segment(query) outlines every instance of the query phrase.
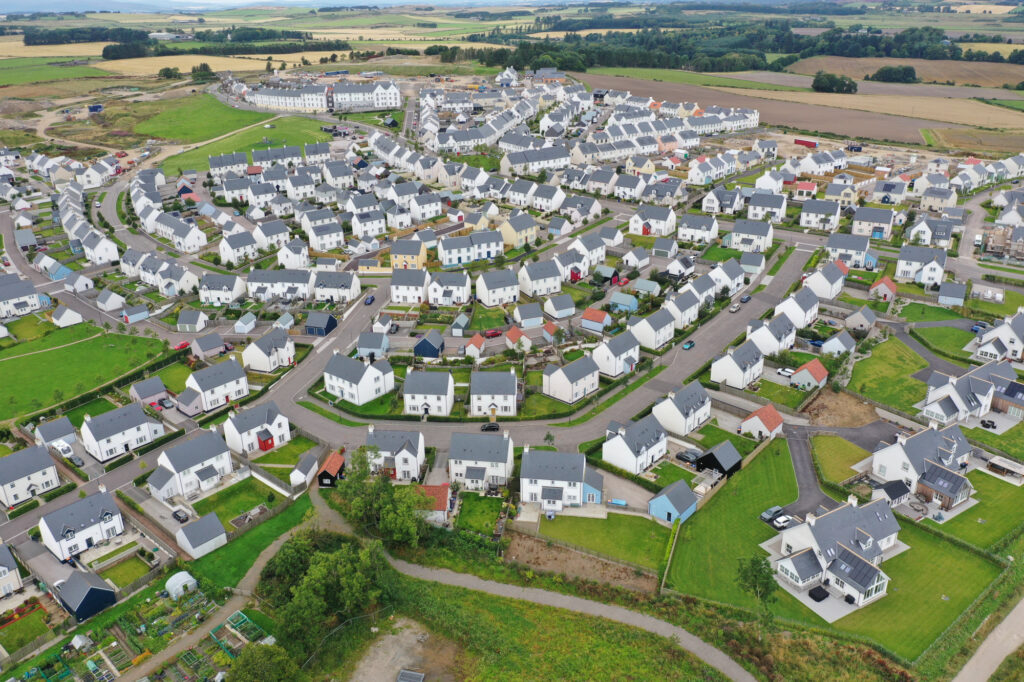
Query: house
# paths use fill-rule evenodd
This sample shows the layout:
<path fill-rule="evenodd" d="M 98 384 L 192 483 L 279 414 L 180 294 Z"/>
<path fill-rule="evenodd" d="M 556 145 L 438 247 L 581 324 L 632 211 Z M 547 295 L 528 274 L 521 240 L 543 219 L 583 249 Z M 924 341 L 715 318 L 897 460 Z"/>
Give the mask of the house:
<path fill-rule="evenodd" d="M 731 441 L 725 440 L 708 450 L 699 457 L 695 463 L 697 470 L 711 469 L 725 476 L 730 476 L 742 468 L 742 458 Z"/>
<path fill-rule="evenodd" d="M 561 289 L 562 279 L 560 270 L 553 260 L 542 260 L 536 262 L 532 262 L 520 268 L 517 277 L 520 289 L 524 295 L 536 298 L 559 293 Z"/>
<path fill-rule="evenodd" d="M 83 318 L 81 314 L 63 305 L 58 305 L 51 314 L 51 319 L 54 325 L 59 328 L 66 328 L 83 322 Z"/>
<path fill-rule="evenodd" d="M 93 417 L 86 415 L 80 430 L 82 445 L 91 456 L 103 463 L 143 446 L 164 435 L 164 427 L 162 423 L 147 416 L 136 402 Z"/>
<path fill-rule="evenodd" d="M 580 318 L 580 326 L 586 330 L 597 333 L 603 333 L 604 329 L 612 323 L 612 318 L 610 314 L 597 308 L 592 308 L 588 307 L 583 312 Z"/>
<path fill-rule="evenodd" d="M 753 343 L 763 355 L 770 356 L 776 355 L 783 351 L 791 349 L 795 343 L 796 335 L 796 327 L 786 315 L 778 314 L 768 320 L 754 319 L 748 323 L 746 331 L 746 340 Z"/>
<path fill-rule="evenodd" d="M 681 241 L 697 244 L 709 244 L 718 237 L 719 225 L 716 216 L 691 214 L 687 213 L 682 215 L 678 220 L 677 238 Z"/>
<path fill-rule="evenodd" d="M 685 328 L 697 320 L 699 312 L 700 304 L 698 299 L 691 290 L 683 290 L 680 294 L 667 298 L 663 304 L 663 309 L 668 311 L 672 316 L 675 329 L 680 330 Z"/>
<path fill-rule="evenodd" d="M 474 416 L 488 416 L 492 418 L 515 416 L 517 412 L 517 378 L 514 368 L 507 371 L 475 371 L 471 373 L 468 397 L 469 415 Z"/>
<path fill-rule="evenodd" d="M 428 301 L 429 274 L 426 270 L 418 269 L 401 269 L 393 271 L 390 283 L 391 300 L 395 303 L 405 303 L 420 304 Z"/>
<path fill-rule="evenodd" d="M 95 573 L 78 570 L 73 570 L 67 578 L 54 584 L 55 595 L 65 609 L 80 623 L 116 603 L 116 593 L 114 587 L 104 579 Z"/>
<path fill-rule="evenodd" d="M 361 294 L 361 284 L 358 274 L 351 272 L 322 271 L 316 273 L 313 289 L 313 298 L 317 301 L 325 301 L 331 303 L 347 303 L 356 299 Z"/>
<path fill-rule="evenodd" d="M 521 212 L 512 214 L 497 230 L 502 236 L 504 245 L 511 249 L 523 248 L 528 244 L 532 244 L 537 239 L 539 232 L 539 225 L 530 213 Z"/>
<path fill-rule="evenodd" d="M 289 482 L 293 489 L 308 488 L 311 484 L 317 473 L 317 469 L 319 464 L 316 450 L 309 450 L 301 456 L 297 464 L 289 474 Z"/>
<path fill-rule="evenodd" d="M 901 247 L 894 276 L 897 281 L 912 281 L 927 286 L 936 285 L 943 281 L 947 254 L 943 249 L 906 245 Z"/>
<path fill-rule="evenodd" d="M 722 240 L 723 246 L 745 252 L 763 253 L 771 246 L 773 235 L 773 228 L 769 222 L 744 219 L 737 219 L 733 231 L 725 235 Z"/>
<path fill-rule="evenodd" d="M 733 257 L 724 262 L 720 263 L 708 273 L 714 283 L 716 292 L 722 292 L 723 290 L 730 296 L 734 295 L 740 291 L 743 287 L 746 276 L 742 267 Z"/>
<path fill-rule="evenodd" d="M 828 372 L 819 359 L 815 358 L 797 368 L 794 373 L 790 378 L 790 385 L 795 387 L 801 390 L 806 391 L 823 388 L 827 382 L 828 378 Z"/>
<path fill-rule="evenodd" d="M 652 414 L 664 429 L 678 438 L 682 438 L 698 428 L 711 418 L 711 399 L 704 387 L 698 381 L 693 381 L 677 390 L 669 392 L 665 398 L 657 402 L 652 409 Z"/>
<path fill-rule="evenodd" d="M 1007 316 L 1000 322 L 994 326 L 979 332 L 973 356 L 978 359 L 985 361 L 996 359 L 1009 359 L 1015 361 L 1020 361 L 1024 350 L 1024 311 L 1019 310 L 1015 315 Z"/>
<path fill-rule="evenodd" d="M 146 379 L 136 383 L 131 386 L 129 390 L 129 397 L 135 402 L 142 404 L 149 404 L 168 397 L 168 393 L 163 381 L 158 375 L 154 375 Z"/>
<path fill-rule="evenodd" d="M 933 246 L 945 249 L 949 248 L 953 241 L 954 232 L 959 228 L 959 224 L 951 220 L 926 216 L 920 219 L 916 224 L 907 229 L 905 233 L 908 241 L 913 244 L 923 246 Z"/>
<path fill-rule="evenodd" d="M 847 330 L 842 330 L 833 335 L 822 344 L 821 349 L 821 354 L 837 356 L 847 353 L 852 353 L 856 347 L 856 342 Z"/>
<path fill-rule="evenodd" d="M 0 544 L 0 596 L 7 597 L 16 592 L 21 592 L 23 585 L 18 564 L 15 559 L 13 554 L 7 544 Z"/>
<path fill-rule="evenodd" d="M 928 387 L 922 414 L 930 420 L 944 426 L 955 421 L 963 421 L 971 417 L 984 418 L 993 408 L 1015 417 L 1024 412 L 1018 399 L 1020 383 L 1009 360 L 993 360 L 979 367 L 975 367 L 959 377 L 951 376 L 937 371 L 932 373 L 927 382 Z"/>
<path fill-rule="evenodd" d="M 872 268 L 877 264 L 877 259 L 869 253 L 870 237 L 865 235 L 860 236 L 842 233 L 836 233 L 829 236 L 826 246 L 829 261 L 843 261 L 848 267 L 857 269 Z"/>
<path fill-rule="evenodd" d="M 891 236 L 895 215 L 893 210 L 861 206 L 856 209 L 852 219 L 851 234 L 855 236 L 866 236 L 873 239 L 888 240 Z"/>
<path fill-rule="evenodd" d="M 258 244 L 250 232 L 243 230 L 223 237 L 218 246 L 218 252 L 223 263 L 230 264 L 236 264 L 255 259 L 258 254 Z"/>
<path fill-rule="evenodd" d="M 764 356 L 753 341 L 748 340 L 739 346 L 734 348 L 730 347 L 725 354 L 721 355 L 712 362 L 710 375 L 711 381 L 729 386 L 738 389 L 744 389 L 763 375 Z"/>
<path fill-rule="evenodd" d="M 748 205 L 747 218 L 754 221 L 766 221 L 774 224 L 782 221 L 786 214 L 787 199 L 785 195 L 760 192 L 751 195 Z"/>
<path fill-rule="evenodd" d="M 669 311 L 662 308 L 644 318 L 631 317 L 626 326 L 642 347 L 656 350 L 664 346 L 672 340 L 675 328 L 674 324 L 675 319 Z"/>
<path fill-rule="evenodd" d="M 77 441 L 76 431 L 67 416 L 62 416 L 55 419 L 39 423 L 34 430 L 33 435 L 35 444 L 47 447 L 56 443 L 61 442 L 70 445 Z"/>
<path fill-rule="evenodd" d="M 59 560 L 65 562 L 77 556 L 94 545 L 105 541 L 124 533 L 124 524 L 122 516 L 112 495 L 107 492 L 97 492 L 82 498 L 78 499 L 54 511 L 44 514 L 39 521 L 40 542 Z"/>
<path fill-rule="evenodd" d="M 845 280 L 845 274 L 841 268 L 833 262 L 829 262 L 804 279 L 804 286 L 810 289 L 821 300 L 833 300 L 841 293 Z"/>
<path fill-rule="evenodd" d="M 783 419 L 773 404 L 767 404 L 755 411 L 742 420 L 738 432 L 749 436 L 757 440 L 772 439 L 782 434 L 783 426 Z"/>
<path fill-rule="evenodd" d="M 289 421 L 280 411 L 275 402 L 271 400 L 231 415 L 224 423 L 223 429 L 224 439 L 229 449 L 233 452 L 244 454 L 256 452 L 267 452 L 292 440 Z"/>
<path fill-rule="evenodd" d="M 973 449 L 957 425 L 953 425 L 940 429 L 925 429 L 911 436 L 899 434 L 894 444 L 881 444 L 872 454 L 871 472 L 874 477 L 881 481 L 902 480 L 910 489 L 912 494 L 921 495 L 929 502 L 935 501 L 942 509 L 947 510 L 967 501 L 973 490 L 970 481 L 959 472 L 965 467 Z"/>
<path fill-rule="evenodd" d="M 209 412 L 228 404 L 233 400 L 238 400 L 249 394 L 249 387 L 245 370 L 237 362 L 233 357 L 225 361 L 197 371 L 192 372 L 186 381 L 186 389 L 192 389 L 199 397 L 199 408 L 204 412 Z M 179 410 L 182 402 L 183 392 L 179 397 Z"/>
<path fill-rule="evenodd" d="M 874 325 L 877 319 L 874 311 L 866 305 L 844 318 L 844 323 L 847 329 L 864 330 L 870 330 Z"/>
<path fill-rule="evenodd" d="M 512 440 L 506 430 L 503 435 L 453 432 L 448 457 L 449 478 L 451 483 L 459 482 L 464 490 L 483 490 L 490 486 L 506 486 L 513 475 L 514 463 Z"/>
<path fill-rule="evenodd" d="M 638 246 L 627 252 L 622 258 L 622 265 L 629 268 L 640 270 L 644 269 L 650 265 L 650 253 L 642 247 Z"/>
<path fill-rule="evenodd" d="M 628 233 L 638 235 L 664 237 L 670 236 L 677 232 L 677 217 L 675 212 L 672 208 L 661 206 L 651 206 L 642 204 L 629 221 Z"/>
<path fill-rule="evenodd" d="M 191 353 L 201 360 L 207 360 L 226 351 L 226 345 L 222 337 L 218 334 L 214 332 L 198 338 L 191 343 L 189 349 Z"/>
<path fill-rule="evenodd" d="M 200 281 L 199 288 L 199 295 L 201 304 L 218 306 L 227 305 L 240 299 L 246 292 L 245 280 L 235 275 L 226 275 L 214 273 L 205 273 Z"/>
<path fill-rule="evenodd" d="M 408 481 L 419 479 L 426 462 L 424 439 L 423 434 L 417 431 L 391 430 L 377 429 L 371 423 L 367 428 L 366 444 L 370 450 L 368 461 L 372 472 L 386 474 L 391 480 Z"/>
<path fill-rule="evenodd" d="M 601 374 L 611 377 L 618 377 L 623 374 L 632 372 L 639 361 L 640 343 L 631 331 L 627 330 L 601 342 L 593 349 L 592 356 Z"/>
<path fill-rule="evenodd" d="M 809 288 L 804 286 L 778 304 L 774 310 L 776 315 L 785 314 L 798 330 L 811 326 L 818 314 L 819 302 L 817 295 Z"/>
<path fill-rule="evenodd" d="M 542 385 L 543 394 L 571 404 L 585 398 L 599 389 L 599 370 L 589 351 L 584 351 L 584 356 L 561 367 L 551 364 L 547 365 L 543 372 Z"/>
<path fill-rule="evenodd" d="M 575 314 L 576 310 L 575 303 L 571 295 L 567 294 L 552 296 L 544 303 L 544 312 L 551 317 L 555 319 L 563 319 L 571 317 Z"/>
<path fill-rule="evenodd" d="M 603 476 L 589 467 L 584 454 L 531 450 L 527 444 L 524 448 L 520 470 L 520 483 L 521 499 L 524 503 L 539 504 L 542 512 L 549 514 L 559 512 L 566 507 L 576 507 L 591 504 L 600 505 L 603 501 Z"/>
<path fill-rule="evenodd" d="M 175 539 L 178 545 L 195 560 L 227 544 L 227 535 L 224 527 L 215 512 L 210 512 L 198 519 L 178 529 L 175 534 Z"/>
<path fill-rule="evenodd" d="M 542 307 L 539 303 L 522 303 L 517 306 L 513 313 L 513 319 L 516 323 L 524 328 L 533 328 L 541 326 L 544 321 L 544 313 Z"/>
<path fill-rule="evenodd" d="M 766 263 L 764 255 L 756 253 L 743 253 L 740 258 L 739 263 L 746 277 L 756 277 L 764 270 Z"/>
<path fill-rule="evenodd" d="M 413 239 L 402 239 L 394 242 L 391 247 L 390 251 L 391 257 L 391 265 L 393 269 L 417 269 L 422 270 L 426 268 L 427 252 L 427 248 L 425 243 L 419 240 Z"/>
<path fill-rule="evenodd" d="M 501 269 L 481 273 L 477 278 L 475 283 L 477 300 L 483 305 L 489 307 L 494 307 L 516 302 L 519 294 L 519 282 L 514 272 L 510 269 Z"/>
<path fill-rule="evenodd" d="M 309 312 L 304 325 L 304 334 L 312 336 L 326 336 L 332 332 L 337 326 L 337 318 L 327 313 L 321 312 Z"/>
<path fill-rule="evenodd" d="M 217 486 L 223 477 L 231 473 L 232 465 L 228 447 L 220 435 L 213 432 L 205 432 L 172 448 L 164 450 L 157 458 L 156 467 L 147 480 L 147 486 L 152 495 L 158 499 L 166 501 L 176 497 L 191 499 Z"/>
<path fill-rule="evenodd" d="M 105 312 L 110 312 L 123 309 L 125 301 L 123 297 L 116 293 L 108 289 L 102 289 L 95 300 L 96 307 Z"/>
<path fill-rule="evenodd" d="M 881 499 L 859 506 L 853 500 L 828 512 L 808 514 L 803 523 L 791 526 L 780 533 L 782 556 L 774 565 L 779 577 L 800 591 L 824 584 L 843 594 L 845 599 L 856 606 L 863 606 L 886 595 L 889 578 L 879 567 L 886 551 L 894 549 L 900 527 L 888 505 Z"/>
<path fill-rule="evenodd" d="M 682 280 L 693 274 L 695 270 L 695 264 L 692 258 L 688 256 L 678 256 L 673 259 L 666 268 L 665 273 L 670 278 L 676 281 Z"/>
<path fill-rule="evenodd" d="M 41 445 L 35 445 L 13 452 L 0 459 L 0 501 L 6 509 L 10 509 L 33 498 L 37 494 L 43 493 L 60 485 L 60 481 L 55 464 L 46 447 Z"/>
<path fill-rule="evenodd" d="M 667 433 L 652 413 L 637 421 L 627 424 L 611 421 L 606 429 L 605 440 L 602 446 L 602 460 L 635 475 L 640 475 L 667 453 Z"/>
<path fill-rule="evenodd" d="M 295 359 L 295 345 L 293 340 L 284 330 L 275 328 L 246 347 L 242 353 L 243 366 L 251 370 L 268 373 L 293 364 Z"/>
<path fill-rule="evenodd" d="M 439 359 L 443 354 L 445 345 L 444 340 L 440 333 L 435 329 L 430 329 L 415 345 L 413 349 L 415 357 L 430 359 Z"/>
<path fill-rule="evenodd" d="M 887 276 L 882 276 L 871 285 L 868 292 L 874 297 L 884 301 L 891 301 L 895 298 L 898 291 L 897 285 Z"/>
<path fill-rule="evenodd" d="M 325 366 L 323 374 L 325 389 L 329 394 L 354 405 L 363 405 L 395 390 L 395 375 L 392 367 L 384 358 L 371 363 L 370 356 L 383 358 L 384 354 L 372 351 L 364 355 L 362 361 L 343 355 L 336 350 Z"/>
<path fill-rule="evenodd" d="M 370 358 L 371 362 L 376 358 L 382 358 L 386 356 L 390 349 L 390 343 L 387 335 L 379 332 L 361 332 L 357 340 L 357 357 L 362 358 Z"/>
<path fill-rule="evenodd" d="M 454 381 L 450 372 L 433 372 L 418 370 L 410 370 L 407 374 L 403 388 L 404 414 L 448 416 L 451 412 L 454 402 Z"/>
<path fill-rule="evenodd" d="M 683 523 L 697 510 L 697 497 L 689 486 L 688 480 L 684 478 L 665 487 L 648 502 L 648 514 L 654 519 L 671 523 Z"/>
<path fill-rule="evenodd" d="M 344 478 L 344 470 L 346 461 L 343 455 L 338 451 L 332 451 L 325 460 L 324 464 L 317 473 L 318 487 L 331 488 L 336 487 L 336 483 L 338 479 Z"/>

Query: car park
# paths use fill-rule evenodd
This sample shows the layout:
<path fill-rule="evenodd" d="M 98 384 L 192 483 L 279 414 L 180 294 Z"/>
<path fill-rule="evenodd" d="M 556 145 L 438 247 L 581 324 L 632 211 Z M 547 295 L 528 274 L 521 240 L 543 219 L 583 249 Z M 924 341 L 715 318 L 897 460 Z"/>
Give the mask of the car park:
<path fill-rule="evenodd" d="M 760 517 L 762 521 L 770 522 L 783 513 L 783 509 L 779 506 L 774 506 L 761 513 Z"/>

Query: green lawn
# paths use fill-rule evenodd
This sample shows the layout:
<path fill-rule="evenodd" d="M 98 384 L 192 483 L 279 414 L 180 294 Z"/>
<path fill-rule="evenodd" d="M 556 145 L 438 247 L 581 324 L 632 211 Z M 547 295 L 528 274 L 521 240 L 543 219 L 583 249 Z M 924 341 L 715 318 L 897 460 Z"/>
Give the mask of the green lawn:
<path fill-rule="evenodd" d="M 667 581 L 668 586 L 680 592 L 749 608 L 757 608 L 754 599 L 740 588 L 736 580 L 736 568 L 740 558 L 763 555 L 758 545 L 776 535 L 772 528 L 759 520 L 759 514 L 771 506 L 789 504 L 798 498 L 798 489 L 789 451 L 784 439 L 774 441 L 752 461 L 749 466 L 732 476 L 723 489 L 681 527 Z"/>
<path fill-rule="evenodd" d="M 776 403 L 795 409 L 807 398 L 808 393 L 791 386 L 785 386 L 766 379 L 759 382 L 759 390 L 755 393 Z"/>
<path fill-rule="evenodd" d="M 486 330 L 498 327 L 504 326 L 505 322 L 505 312 L 500 308 L 488 308 L 478 304 L 474 308 L 472 318 L 468 328 L 472 330 Z"/>
<path fill-rule="evenodd" d="M 869 398 L 907 412 L 913 412 L 915 403 L 923 400 L 926 394 L 926 384 L 910 376 L 916 372 L 927 367 L 927 363 L 898 339 L 890 338 L 873 349 L 871 356 L 856 363 L 854 367 L 849 387 Z"/>
<path fill-rule="evenodd" d="M 1024 306 L 1024 295 L 1011 290 L 1004 289 L 1004 299 L 1003 303 L 998 303 L 981 299 L 970 299 L 966 302 L 966 306 L 971 310 L 990 315 L 1000 317 L 1015 314 L 1019 306 Z"/>
<path fill-rule="evenodd" d="M 932 346 L 948 354 L 965 359 L 969 359 L 970 353 L 962 349 L 976 336 L 971 331 L 953 327 L 927 327 L 914 330 Z"/>
<path fill-rule="evenodd" d="M 376 416 L 399 415 L 403 413 L 405 403 L 394 390 L 360 406 L 355 405 L 349 402 L 335 398 L 325 392 L 321 394 L 334 401 L 334 406 L 343 411 L 362 416 Z"/>
<path fill-rule="evenodd" d="M 786 248 L 773 266 L 769 269 L 768 274 L 773 276 L 777 274 L 788 258 L 796 248 L 794 244 Z"/>
<path fill-rule="evenodd" d="M 89 66 L 55 66 L 50 63 L 65 61 L 58 57 L 26 57 L 0 60 L 0 86 L 21 85 L 31 83 L 74 80 L 85 78 L 110 76 L 112 73 Z"/>
<path fill-rule="evenodd" d="M 460 493 L 461 506 L 456 522 L 456 527 L 463 530 L 473 531 L 489 537 L 493 534 L 496 521 L 502 505 L 501 498 L 483 496 L 473 492 Z"/>
<path fill-rule="evenodd" d="M 22 342 L 34 340 L 58 329 L 57 327 L 50 322 L 34 315 L 27 315 L 6 325 L 10 334 Z"/>
<path fill-rule="evenodd" d="M 696 433 L 701 437 L 693 439 L 705 450 L 709 449 L 726 440 L 730 440 L 742 456 L 746 456 L 756 448 L 757 442 L 749 438 L 722 429 L 712 424 L 707 424 Z"/>
<path fill-rule="evenodd" d="M 679 480 L 686 480 L 691 487 L 696 474 L 692 471 L 676 465 L 669 461 L 663 461 L 651 470 L 657 475 L 655 483 L 661 487 L 665 487 Z"/>
<path fill-rule="evenodd" d="M 1 363 L 4 381 L 0 381 L 0 420 L 52 405 L 114 379 L 141 365 L 162 350 L 163 342 L 155 339 L 115 334 L 107 334 L 90 340 Z"/>
<path fill-rule="evenodd" d="M 30 341 L 19 335 L 20 342 L 0 351 L 0 359 L 18 356 L 80 341 L 99 334 L 102 330 L 92 325 L 84 323 L 61 329 L 56 328 L 46 321 L 41 324 L 33 324 L 24 328 L 30 335 Z M 34 323 L 37 319 L 30 317 L 20 319 Z M 1 362 L 0 367 L 6 367 Z"/>
<path fill-rule="evenodd" d="M 140 134 L 156 138 L 192 143 L 217 137 L 237 129 L 271 118 L 270 114 L 238 109 L 223 104 L 210 94 L 204 93 L 198 96 L 167 100 L 160 113 L 136 125 L 135 131 Z"/>
<path fill-rule="evenodd" d="M 476 167 L 488 172 L 496 172 L 500 169 L 501 156 L 496 155 L 474 154 L 463 154 L 452 159 L 453 162 L 464 163 L 470 166 Z"/>
<path fill-rule="evenodd" d="M 642 517 L 622 514 L 609 514 L 606 519 L 559 516 L 553 521 L 541 518 L 540 531 L 542 535 L 576 545 L 611 557 L 656 570 L 663 557 L 670 532 L 668 528 Z"/>
<path fill-rule="evenodd" d="M 264 471 L 269 475 L 281 481 L 285 488 L 289 490 L 291 485 L 290 476 L 293 467 L 272 465 L 264 467 Z"/>
<path fill-rule="evenodd" d="M 655 80 L 672 83 L 680 83 L 703 86 L 726 87 L 766 90 L 795 91 L 808 91 L 808 88 L 772 84 L 755 81 L 712 75 L 703 73 L 668 69 L 617 67 L 589 68 L 586 72 L 597 75 L 607 75 L 648 80 Z"/>
<path fill-rule="evenodd" d="M 912 322 L 933 321 L 941 321 L 957 319 L 962 319 L 962 316 L 949 309 L 914 302 L 906 305 L 902 308 L 901 316 L 908 321 Z"/>
<path fill-rule="evenodd" d="M 717 244 L 713 244 L 706 249 L 701 257 L 711 261 L 723 262 L 733 258 L 739 260 L 742 256 L 742 252 L 735 249 L 723 247 Z"/>
<path fill-rule="evenodd" d="M 285 510 L 276 516 L 246 532 L 228 544 L 191 563 L 189 569 L 197 578 L 205 578 L 222 587 L 235 587 L 255 561 L 259 554 L 281 535 L 299 525 L 311 505 L 308 495 L 303 495 Z"/>
<path fill-rule="evenodd" d="M 167 389 L 176 394 L 180 393 L 185 390 L 186 382 L 192 371 L 187 365 L 179 362 L 165 367 L 156 373 L 162 380 Z"/>
<path fill-rule="evenodd" d="M 80 428 L 84 420 L 86 413 L 92 417 L 117 409 L 115 405 L 105 398 L 97 398 L 87 403 L 79 406 L 65 413 L 68 418 L 76 428 Z"/>
<path fill-rule="evenodd" d="M 257 464 L 282 464 L 294 466 L 298 463 L 300 456 L 309 450 L 317 446 L 317 443 L 303 436 L 295 436 L 294 438 L 283 445 L 276 448 L 264 455 L 254 460 Z"/>
<path fill-rule="evenodd" d="M 133 541 L 105 554 L 89 563 L 90 567 L 96 566 L 117 556 L 137 547 L 137 542 Z"/>
<path fill-rule="evenodd" d="M 554 412 L 561 412 L 567 409 L 567 404 L 538 392 L 528 394 L 521 405 L 519 411 L 519 416 L 525 419 L 535 418 L 539 418 Z"/>
<path fill-rule="evenodd" d="M 972 471 L 967 475 L 976 491 L 974 497 L 979 503 L 940 525 L 931 519 L 926 519 L 925 523 L 930 525 L 984 549 L 988 548 L 1000 540 L 1008 533 L 1024 522 L 1024 489 L 1018 487 L 980 471 Z"/>
<path fill-rule="evenodd" d="M 1018 459 L 1024 459 L 1024 422 L 1021 422 L 1001 434 L 996 434 L 989 430 L 980 427 L 974 428 L 962 428 L 964 435 L 981 443 L 1001 450 Z"/>
<path fill-rule="evenodd" d="M 525 382 L 527 386 L 543 387 L 543 371 L 539 370 L 531 370 L 526 372 L 526 378 Z"/>
<path fill-rule="evenodd" d="M 100 572 L 101 577 L 109 580 L 114 583 L 117 587 L 124 587 L 144 576 L 150 570 L 148 565 L 138 556 L 133 556 L 115 565 Z"/>
<path fill-rule="evenodd" d="M 48 627 L 44 621 L 46 610 L 39 609 L 16 621 L 0 629 L 0 644 L 8 653 L 12 653 L 48 632 Z"/>
<path fill-rule="evenodd" d="M 578 349 L 576 350 L 569 351 L 563 354 L 565 362 L 571 362 L 580 358 L 583 357 L 583 351 Z"/>
<path fill-rule="evenodd" d="M 852 477 L 856 472 L 850 467 L 870 456 L 869 452 L 838 436 L 828 435 L 816 435 L 811 438 L 812 453 L 820 468 L 822 476 L 826 480 L 838 483 Z"/>
<path fill-rule="evenodd" d="M 168 158 L 161 166 L 166 174 L 177 175 L 179 169 L 192 169 L 203 172 L 209 169 L 208 156 L 240 151 L 247 153 L 254 149 L 261 149 L 329 140 L 331 135 L 320 131 L 321 121 L 302 117 L 284 117 L 273 121 L 275 128 L 269 129 L 259 126 L 242 131 L 216 141 Z M 269 139 L 270 145 L 263 142 L 264 137 Z"/>
<path fill-rule="evenodd" d="M 254 478 L 250 477 L 195 503 L 192 505 L 199 517 L 214 511 L 228 531 L 234 530 L 230 520 L 264 503 L 269 508 L 275 508 L 281 501 L 280 495 Z M 271 495 L 273 500 L 267 502 Z"/>
<path fill-rule="evenodd" d="M 8 445 L 4 443 L 0 443 L 0 457 L 7 456 L 13 452 L 12 448 Z"/>

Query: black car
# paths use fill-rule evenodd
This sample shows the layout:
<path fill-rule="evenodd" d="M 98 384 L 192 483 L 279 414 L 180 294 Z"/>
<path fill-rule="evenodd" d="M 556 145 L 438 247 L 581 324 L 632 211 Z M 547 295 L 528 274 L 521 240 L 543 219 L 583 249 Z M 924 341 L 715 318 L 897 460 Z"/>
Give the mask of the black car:
<path fill-rule="evenodd" d="M 389 334 L 395 334 L 397 333 L 399 328 L 397 324 L 398 323 L 392 323 L 389 330 Z"/>
<path fill-rule="evenodd" d="M 676 459 L 683 462 L 692 464 L 696 462 L 699 457 L 699 453 L 693 450 L 687 450 L 679 452 L 675 455 Z"/>
<path fill-rule="evenodd" d="M 75 455 L 71 455 L 66 458 L 73 464 L 73 465 L 80 468 L 84 466 L 84 462 L 79 456 Z"/>
<path fill-rule="evenodd" d="M 748 294 L 741 296 L 740 301 L 742 303 L 746 303 L 750 301 L 752 297 Z"/>
<path fill-rule="evenodd" d="M 992 429 L 996 428 L 995 422 L 991 420 L 981 420 L 981 426 L 988 429 Z"/>
<path fill-rule="evenodd" d="M 482 423 L 480 430 L 486 432 L 492 432 L 499 431 L 500 428 L 498 423 L 494 422 L 488 422 L 483 424 Z"/>
<path fill-rule="evenodd" d="M 180 510 L 174 510 L 172 514 L 173 518 L 180 523 L 184 524 L 188 522 L 189 518 L 188 514 Z"/>
<path fill-rule="evenodd" d="M 162 408 L 169 409 L 174 407 L 173 401 L 168 398 L 164 398 L 160 400 L 159 399 L 159 403 Z"/>

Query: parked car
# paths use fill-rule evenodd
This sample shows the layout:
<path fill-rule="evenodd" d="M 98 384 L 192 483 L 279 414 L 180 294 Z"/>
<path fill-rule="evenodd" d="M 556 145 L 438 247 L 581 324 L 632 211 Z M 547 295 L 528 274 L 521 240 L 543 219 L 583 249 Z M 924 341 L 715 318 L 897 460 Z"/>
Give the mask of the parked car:
<path fill-rule="evenodd" d="M 760 517 L 762 521 L 769 522 L 773 520 L 777 517 L 782 514 L 783 510 L 780 506 L 774 506 L 761 513 Z"/>
<path fill-rule="evenodd" d="M 161 405 L 160 405 L 158 401 L 154 401 L 149 403 L 149 406 L 153 408 L 153 409 L 157 411 L 161 411 L 163 409 Z"/>
<path fill-rule="evenodd" d="M 398 323 L 392 323 L 389 330 L 389 334 L 395 334 L 397 333 L 399 328 L 397 324 Z"/>
<path fill-rule="evenodd" d="M 686 450 L 680 452 L 675 455 L 676 459 L 683 462 L 692 464 L 696 462 L 700 455 L 700 453 L 694 450 Z"/>
<path fill-rule="evenodd" d="M 740 303 L 746 303 L 750 301 L 752 297 L 748 294 L 744 294 L 740 299 Z"/>
<path fill-rule="evenodd" d="M 171 399 L 167 398 L 162 398 L 159 402 L 161 406 L 165 409 L 169 409 L 173 407 L 175 403 Z"/>
<path fill-rule="evenodd" d="M 976 333 L 983 331 L 984 329 L 983 327 L 977 324 L 974 324 L 970 329 L 971 332 Z"/>
<path fill-rule="evenodd" d="M 64 458 L 68 458 L 73 455 L 73 451 L 70 445 L 62 441 L 57 441 L 52 447 L 56 453 L 60 456 Z"/>
<path fill-rule="evenodd" d="M 977 326 L 981 329 L 986 329 L 990 326 L 987 322 L 983 321 L 976 321 L 975 324 Z"/>
<path fill-rule="evenodd" d="M 485 338 L 496 338 L 501 336 L 501 331 L 494 329 L 489 329 L 484 334 Z"/>
<path fill-rule="evenodd" d="M 73 454 L 66 457 L 69 462 L 75 466 L 80 468 L 84 466 L 84 461 L 78 456 Z"/>
<path fill-rule="evenodd" d="M 791 368 L 785 367 L 777 369 L 777 374 L 784 377 L 791 377 L 795 374 L 795 370 Z"/>
<path fill-rule="evenodd" d="M 686 340 L 682 346 L 683 350 L 688 350 L 692 349 L 695 345 L 695 342 L 691 340 Z"/>
<path fill-rule="evenodd" d="M 185 341 L 183 341 L 179 343 L 173 348 L 176 350 L 182 350 L 187 348 L 190 346 L 189 342 Z"/>
<path fill-rule="evenodd" d="M 500 427 L 497 422 L 489 422 L 482 424 L 480 430 L 486 432 L 494 432 L 499 431 Z"/>
<path fill-rule="evenodd" d="M 729 307 L 729 309 L 728 309 L 730 313 L 734 313 L 738 312 L 741 308 L 741 304 L 737 303 Z"/>
<path fill-rule="evenodd" d="M 793 518 L 787 515 L 781 515 L 772 520 L 772 524 L 776 529 L 781 530 L 785 529 L 790 525 L 793 520 Z"/>
<path fill-rule="evenodd" d="M 94 207 L 97 208 L 101 208 L 101 202 L 99 201 L 94 201 Z"/>
<path fill-rule="evenodd" d="M 822 347 L 824 343 L 824 341 L 820 340 L 812 340 L 808 342 L 811 346 L 818 347 Z"/>
<path fill-rule="evenodd" d="M 184 524 L 188 522 L 189 518 L 188 514 L 187 514 L 181 510 L 174 510 L 172 514 L 173 518 L 180 523 Z"/>
<path fill-rule="evenodd" d="M 235 348 L 233 344 L 225 342 L 224 347 L 227 352 L 228 351 L 233 351 Z"/>
<path fill-rule="evenodd" d="M 368 295 L 364 301 L 364 305 L 370 305 L 374 303 L 375 297 L 372 295 Z"/>

